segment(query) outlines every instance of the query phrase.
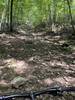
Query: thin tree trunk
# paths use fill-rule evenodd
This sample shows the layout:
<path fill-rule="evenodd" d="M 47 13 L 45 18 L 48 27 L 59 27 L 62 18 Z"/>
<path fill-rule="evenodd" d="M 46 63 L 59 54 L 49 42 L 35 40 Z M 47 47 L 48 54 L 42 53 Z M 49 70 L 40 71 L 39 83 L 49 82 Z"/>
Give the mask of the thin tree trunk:
<path fill-rule="evenodd" d="M 50 30 L 52 30 L 51 27 L 52 23 L 51 14 L 51 5 L 49 3 L 48 7 L 49 11 L 48 21 L 47 24 Z"/>
<path fill-rule="evenodd" d="M 56 21 L 56 0 L 53 0 L 53 22 L 55 25 Z"/>
<path fill-rule="evenodd" d="M 10 20 L 9 18 L 10 22 L 9 27 L 10 32 L 14 31 L 13 30 L 12 25 L 13 13 L 13 0 L 11 0 L 10 3 Z"/>
<path fill-rule="evenodd" d="M 57 1 L 53 0 L 52 5 L 52 31 L 56 32 L 54 31 L 56 31 L 55 25 L 56 21 L 56 2 Z"/>
<path fill-rule="evenodd" d="M 63 15 L 64 13 L 63 22 L 64 24 L 66 20 L 65 17 L 65 8 L 66 4 L 65 6 L 65 0 L 63 1 L 64 3 L 64 10 Z"/>
<path fill-rule="evenodd" d="M 2 24 L 5 18 L 6 10 L 6 8 L 4 8 L 1 19 L 1 22 Z"/>
<path fill-rule="evenodd" d="M 6 15 L 8 4 L 9 0 L 6 0 L 5 2 L 5 6 L 1 17 L 0 28 L 1 31 L 3 31 L 5 30 L 4 27 L 5 29 L 4 24 L 6 24 L 7 20 L 6 16 L 7 18 L 7 13 Z"/>
<path fill-rule="evenodd" d="M 73 31 L 74 33 L 75 31 L 73 23 L 72 14 L 71 9 L 70 2 L 71 1 L 67 0 L 67 4 L 68 4 L 69 11 L 71 22 L 72 27 Z"/>

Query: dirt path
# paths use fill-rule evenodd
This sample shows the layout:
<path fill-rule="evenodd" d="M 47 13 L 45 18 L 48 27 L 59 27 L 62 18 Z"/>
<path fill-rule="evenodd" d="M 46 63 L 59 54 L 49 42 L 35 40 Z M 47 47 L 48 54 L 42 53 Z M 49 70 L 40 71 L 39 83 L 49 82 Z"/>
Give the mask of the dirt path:
<path fill-rule="evenodd" d="M 68 41 L 64 36 L 64 38 L 59 36 L 59 35 L 52 36 L 50 35 L 45 36 L 44 33 L 36 33 L 38 34 L 33 33 L 28 35 L 20 34 L 15 34 L 11 35 L 7 34 L 0 34 L 0 93 L 6 92 L 6 91 L 10 92 L 8 91 L 31 90 L 37 90 L 41 88 L 45 88 L 51 86 L 62 85 L 71 86 L 75 86 L 75 42 L 73 41 Z M 14 86 L 11 85 L 11 81 L 15 78 L 19 77 L 18 76 L 23 78 L 26 80 L 25 83 L 20 85 Z M 68 45 L 64 45 L 67 43 L 68 43 Z"/>

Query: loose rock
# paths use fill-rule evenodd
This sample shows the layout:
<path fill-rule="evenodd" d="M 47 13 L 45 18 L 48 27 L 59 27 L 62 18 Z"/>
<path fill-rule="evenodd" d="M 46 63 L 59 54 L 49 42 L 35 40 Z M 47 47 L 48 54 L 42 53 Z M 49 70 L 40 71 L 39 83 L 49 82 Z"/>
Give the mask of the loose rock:
<path fill-rule="evenodd" d="M 10 83 L 13 88 L 18 88 L 23 85 L 24 85 L 27 80 L 28 79 L 26 79 L 22 77 L 18 76 L 19 77 L 15 77 L 12 81 L 11 79 L 11 83 Z"/>

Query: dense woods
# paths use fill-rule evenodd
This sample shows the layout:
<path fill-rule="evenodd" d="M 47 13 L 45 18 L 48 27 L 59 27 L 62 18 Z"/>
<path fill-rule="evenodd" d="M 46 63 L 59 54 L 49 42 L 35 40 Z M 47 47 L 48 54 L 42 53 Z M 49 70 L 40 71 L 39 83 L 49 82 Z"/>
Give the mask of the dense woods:
<path fill-rule="evenodd" d="M 5 28 L 8 26 L 10 29 L 8 30 L 12 30 L 13 24 L 28 24 L 29 26 L 34 27 L 42 23 L 44 23 L 48 26 L 50 26 L 54 24 L 71 24 L 74 31 L 74 25 L 73 25 L 75 22 L 74 17 L 75 19 L 75 1 L 73 0 L 59 0 L 61 1 L 57 0 L 34 0 L 36 1 L 32 0 L 17 0 L 19 1 L 15 0 L 1 0 L 0 3 L 0 20 L 1 24 L 5 24 L 4 23 L 6 24 L 1 26 Z"/>

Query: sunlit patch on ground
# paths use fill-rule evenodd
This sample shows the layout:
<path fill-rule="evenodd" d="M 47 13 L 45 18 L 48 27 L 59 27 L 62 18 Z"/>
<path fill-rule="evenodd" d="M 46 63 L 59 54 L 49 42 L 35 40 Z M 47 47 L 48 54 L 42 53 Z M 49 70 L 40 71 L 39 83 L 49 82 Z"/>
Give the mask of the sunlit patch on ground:
<path fill-rule="evenodd" d="M 27 71 L 29 68 L 28 64 L 24 61 L 14 59 L 13 57 L 12 59 L 8 59 L 4 61 L 7 65 L 9 68 L 13 68 L 16 73 L 18 74 L 22 74 L 26 72 L 27 72 Z"/>
<path fill-rule="evenodd" d="M 1 80 L 0 83 L 0 85 L 8 85 L 7 81 L 3 80 Z"/>
<path fill-rule="evenodd" d="M 60 37 L 62 36 L 49 36 L 51 35 L 46 36 L 42 35 L 45 33 L 36 33 L 36 34 L 30 33 L 31 36 L 29 36 L 29 34 L 26 35 L 22 34 L 14 34 L 11 36 L 12 35 L 1 34 L 0 37 L 1 38 L 0 43 L 0 85 L 2 88 L 2 90 L 4 90 L 4 86 L 8 91 L 10 88 L 10 91 L 17 90 L 38 90 L 41 88 L 43 88 L 56 85 L 66 85 L 66 86 L 70 85 L 75 86 L 75 52 L 73 47 L 73 51 L 72 48 L 72 44 L 71 44 L 70 48 L 64 48 L 62 47 L 63 43 L 67 42 L 67 40 L 62 38 Z M 20 84 L 21 80 L 23 81 L 23 77 L 25 81 L 25 82 L 23 85 L 22 83 L 20 87 L 18 86 L 17 89 L 14 89 L 11 85 L 11 83 L 14 79 L 16 84 Z M 16 87 L 17 85 L 16 86 L 13 87 Z M 74 47 L 74 44 L 73 46 Z"/>
<path fill-rule="evenodd" d="M 66 67 L 66 68 L 70 66 L 65 62 L 63 61 L 52 60 L 54 61 L 50 61 L 50 65 L 53 66 L 59 67 L 58 66 L 62 67 Z M 59 57 L 59 59 L 60 59 L 60 58 Z"/>
<path fill-rule="evenodd" d="M 67 76 L 63 77 L 60 77 L 51 79 L 51 78 L 44 79 L 44 81 L 43 82 L 49 86 L 50 86 L 55 83 L 57 82 L 58 85 L 58 83 L 62 86 L 75 86 L 75 78 L 71 77 L 65 77 Z"/>

